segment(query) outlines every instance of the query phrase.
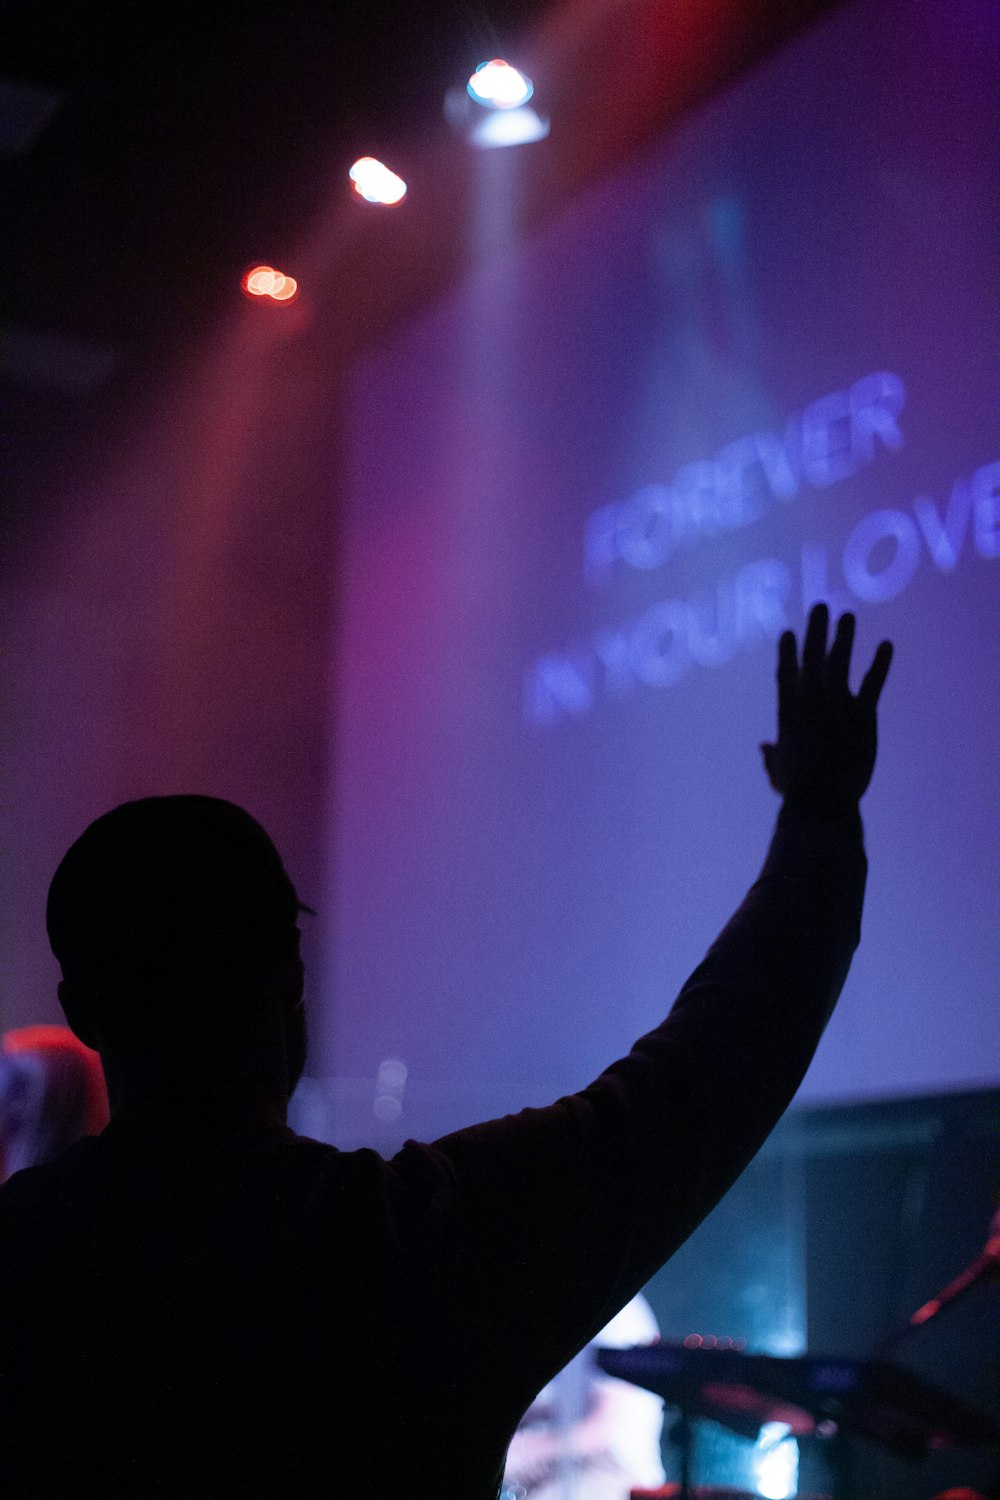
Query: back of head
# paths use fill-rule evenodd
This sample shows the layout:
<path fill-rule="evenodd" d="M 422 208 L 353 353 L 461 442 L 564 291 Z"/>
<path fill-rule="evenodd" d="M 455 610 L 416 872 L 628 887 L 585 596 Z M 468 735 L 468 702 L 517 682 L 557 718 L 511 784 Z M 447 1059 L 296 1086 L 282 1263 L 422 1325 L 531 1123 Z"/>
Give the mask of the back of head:
<path fill-rule="evenodd" d="M 81 1017 L 105 1039 L 159 1033 L 205 1020 L 210 1011 L 223 1012 L 235 998 L 258 991 L 272 973 L 296 951 L 298 900 L 276 848 L 260 824 L 238 806 L 216 798 L 186 795 L 147 798 L 123 804 L 94 821 L 69 849 L 52 879 L 47 908 L 47 928 L 52 949 L 62 968 L 67 992 L 72 992 L 75 1029 Z"/>

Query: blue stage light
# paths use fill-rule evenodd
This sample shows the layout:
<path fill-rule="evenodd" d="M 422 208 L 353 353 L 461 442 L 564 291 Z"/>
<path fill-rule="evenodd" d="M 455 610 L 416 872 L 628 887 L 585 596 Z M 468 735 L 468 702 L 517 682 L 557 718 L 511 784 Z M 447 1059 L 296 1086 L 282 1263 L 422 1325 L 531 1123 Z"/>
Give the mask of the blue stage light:
<path fill-rule="evenodd" d="M 533 93 L 533 85 L 530 79 L 502 59 L 494 59 L 479 65 L 467 84 L 468 93 L 475 102 L 489 108 L 501 110 L 515 109 L 527 103 Z"/>

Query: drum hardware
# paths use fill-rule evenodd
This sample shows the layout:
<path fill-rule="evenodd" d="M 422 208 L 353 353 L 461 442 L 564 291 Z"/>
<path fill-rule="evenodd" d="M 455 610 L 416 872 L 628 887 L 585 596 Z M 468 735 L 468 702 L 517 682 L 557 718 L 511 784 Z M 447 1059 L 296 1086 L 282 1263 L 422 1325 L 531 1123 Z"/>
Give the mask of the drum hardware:
<path fill-rule="evenodd" d="M 692 1421 L 711 1419 L 746 1437 L 755 1437 L 764 1422 L 785 1422 L 794 1437 L 812 1436 L 841 1442 L 847 1434 L 858 1433 L 910 1458 L 921 1458 L 930 1450 L 1000 1443 L 1000 1422 L 904 1368 L 882 1359 L 855 1359 L 809 1355 L 789 1358 L 663 1342 L 655 1345 L 594 1351 L 597 1364 L 607 1374 L 653 1391 L 682 1413 L 671 1434 L 678 1443 L 681 1472 L 678 1500 L 691 1500 L 699 1491 L 691 1485 Z"/>

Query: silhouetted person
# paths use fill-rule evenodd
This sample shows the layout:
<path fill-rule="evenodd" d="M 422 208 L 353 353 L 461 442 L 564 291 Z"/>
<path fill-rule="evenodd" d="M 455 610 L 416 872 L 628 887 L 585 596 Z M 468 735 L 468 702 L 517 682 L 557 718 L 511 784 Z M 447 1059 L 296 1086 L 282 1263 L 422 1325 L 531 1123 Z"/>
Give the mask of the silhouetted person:
<path fill-rule="evenodd" d="M 844 616 L 828 655 L 826 607 L 811 614 L 800 665 L 791 633 L 779 645 L 779 735 L 764 761 L 784 804 L 761 877 L 679 996 L 667 1020 L 582 1093 L 425 1144 L 410 1142 L 388 1163 L 369 1150 L 347 1153 L 291 1135 L 283 1117 L 305 1053 L 295 892 L 267 835 L 244 811 L 209 798 L 160 798 L 124 805 L 96 821 L 69 850 L 52 883 L 47 924 L 64 976 L 59 995 L 73 1030 L 101 1053 L 111 1094 L 112 1124 L 48 1164 L 19 1173 L 0 1190 L 0 1262 L 5 1299 L 0 1367 L 0 1474 L 5 1497 L 249 1496 L 485 1499 L 497 1495 L 507 1442 L 536 1392 L 622 1308 L 718 1201 L 761 1144 L 796 1091 L 839 991 L 858 937 L 865 868 L 858 804 L 875 762 L 875 708 L 891 652 L 882 645 L 856 698 L 847 688 L 854 620 Z"/>

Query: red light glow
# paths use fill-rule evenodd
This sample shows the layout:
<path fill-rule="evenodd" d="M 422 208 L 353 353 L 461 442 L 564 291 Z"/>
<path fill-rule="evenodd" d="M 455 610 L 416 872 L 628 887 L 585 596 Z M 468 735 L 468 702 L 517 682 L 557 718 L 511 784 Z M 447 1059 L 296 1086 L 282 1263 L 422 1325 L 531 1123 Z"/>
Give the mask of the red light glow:
<path fill-rule="evenodd" d="M 256 265 L 247 271 L 242 280 L 242 288 L 246 296 L 256 300 L 265 299 L 280 302 L 287 302 L 295 298 L 299 286 L 295 279 L 267 265 Z"/>

